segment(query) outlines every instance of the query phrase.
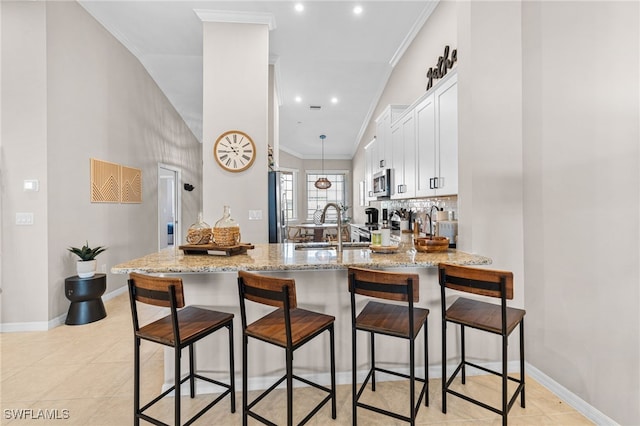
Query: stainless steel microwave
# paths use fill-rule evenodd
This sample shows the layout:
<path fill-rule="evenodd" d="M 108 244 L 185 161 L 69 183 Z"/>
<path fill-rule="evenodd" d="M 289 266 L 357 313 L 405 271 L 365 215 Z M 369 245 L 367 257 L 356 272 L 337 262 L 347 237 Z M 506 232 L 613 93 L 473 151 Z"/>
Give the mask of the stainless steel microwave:
<path fill-rule="evenodd" d="M 373 175 L 373 182 L 372 186 L 373 190 L 373 195 L 376 197 L 389 197 L 391 194 L 390 188 L 391 188 L 391 169 L 385 169 Z"/>

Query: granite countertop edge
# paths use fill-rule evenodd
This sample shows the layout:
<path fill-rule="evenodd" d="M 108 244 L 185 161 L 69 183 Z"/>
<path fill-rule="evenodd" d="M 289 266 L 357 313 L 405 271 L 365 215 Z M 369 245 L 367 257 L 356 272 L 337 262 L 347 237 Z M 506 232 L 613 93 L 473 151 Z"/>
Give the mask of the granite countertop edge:
<path fill-rule="evenodd" d="M 255 248 L 244 254 L 232 256 L 204 255 L 185 255 L 179 250 L 170 248 L 119 264 L 111 268 L 113 274 L 128 274 L 132 272 L 153 274 L 170 273 L 206 273 L 235 272 L 239 270 L 254 271 L 286 271 L 341 270 L 350 267 L 391 268 L 436 267 L 439 262 L 447 262 L 463 265 L 490 265 L 493 261 L 488 257 L 464 252 L 452 249 L 442 253 L 417 253 L 413 259 L 405 250 L 399 250 L 398 253 L 388 254 L 371 253 L 369 249 L 346 250 L 339 256 L 334 251 L 320 250 L 295 250 L 292 244 L 255 244 Z"/>

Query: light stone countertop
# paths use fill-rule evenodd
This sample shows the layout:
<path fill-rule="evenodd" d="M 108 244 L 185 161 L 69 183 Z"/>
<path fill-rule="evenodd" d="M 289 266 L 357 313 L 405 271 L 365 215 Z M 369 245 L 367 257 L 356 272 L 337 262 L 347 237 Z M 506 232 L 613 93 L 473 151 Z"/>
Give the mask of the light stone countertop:
<path fill-rule="evenodd" d="M 461 265 L 488 265 L 492 263 L 491 258 L 450 249 L 442 253 L 427 253 L 417 252 L 414 258 L 402 248 L 396 253 L 391 254 L 371 252 L 369 248 L 345 249 L 340 255 L 334 250 L 295 250 L 295 245 L 290 243 L 282 244 L 266 244 L 257 244 L 245 254 L 231 256 L 217 255 L 186 255 L 176 248 L 170 248 L 119 264 L 111 268 L 111 273 L 126 274 L 131 272 L 148 273 L 184 273 L 231 272 L 240 270 L 255 271 L 323 270 L 345 269 L 352 266 L 365 267 L 380 269 L 387 268 L 414 267 L 435 267 L 441 262 L 449 262 Z"/>

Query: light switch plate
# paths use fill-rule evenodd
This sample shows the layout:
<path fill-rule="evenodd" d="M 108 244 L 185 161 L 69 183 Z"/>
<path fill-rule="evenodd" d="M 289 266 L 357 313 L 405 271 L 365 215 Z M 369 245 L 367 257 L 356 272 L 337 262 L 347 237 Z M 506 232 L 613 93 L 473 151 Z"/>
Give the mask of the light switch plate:
<path fill-rule="evenodd" d="M 249 210 L 249 220 L 262 220 L 262 210 Z"/>
<path fill-rule="evenodd" d="M 23 190 L 26 192 L 38 192 L 39 190 L 39 181 L 36 179 L 30 179 L 28 180 L 24 180 L 23 183 Z"/>
<path fill-rule="evenodd" d="M 34 221 L 34 214 L 31 212 L 26 212 L 24 213 L 16 213 L 16 225 L 33 225 Z"/>

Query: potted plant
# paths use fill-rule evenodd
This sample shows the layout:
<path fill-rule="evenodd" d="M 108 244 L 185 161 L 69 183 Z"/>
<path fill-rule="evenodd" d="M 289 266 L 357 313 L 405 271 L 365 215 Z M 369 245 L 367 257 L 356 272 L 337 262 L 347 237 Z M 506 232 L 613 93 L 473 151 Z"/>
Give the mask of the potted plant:
<path fill-rule="evenodd" d="M 94 276 L 95 274 L 97 262 L 95 259 L 98 255 L 106 250 L 106 247 L 98 246 L 94 248 L 90 248 L 88 245 L 88 240 L 82 248 L 73 247 L 69 247 L 68 250 L 76 255 L 80 258 L 77 263 L 77 273 L 80 278 L 89 278 Z"/>

